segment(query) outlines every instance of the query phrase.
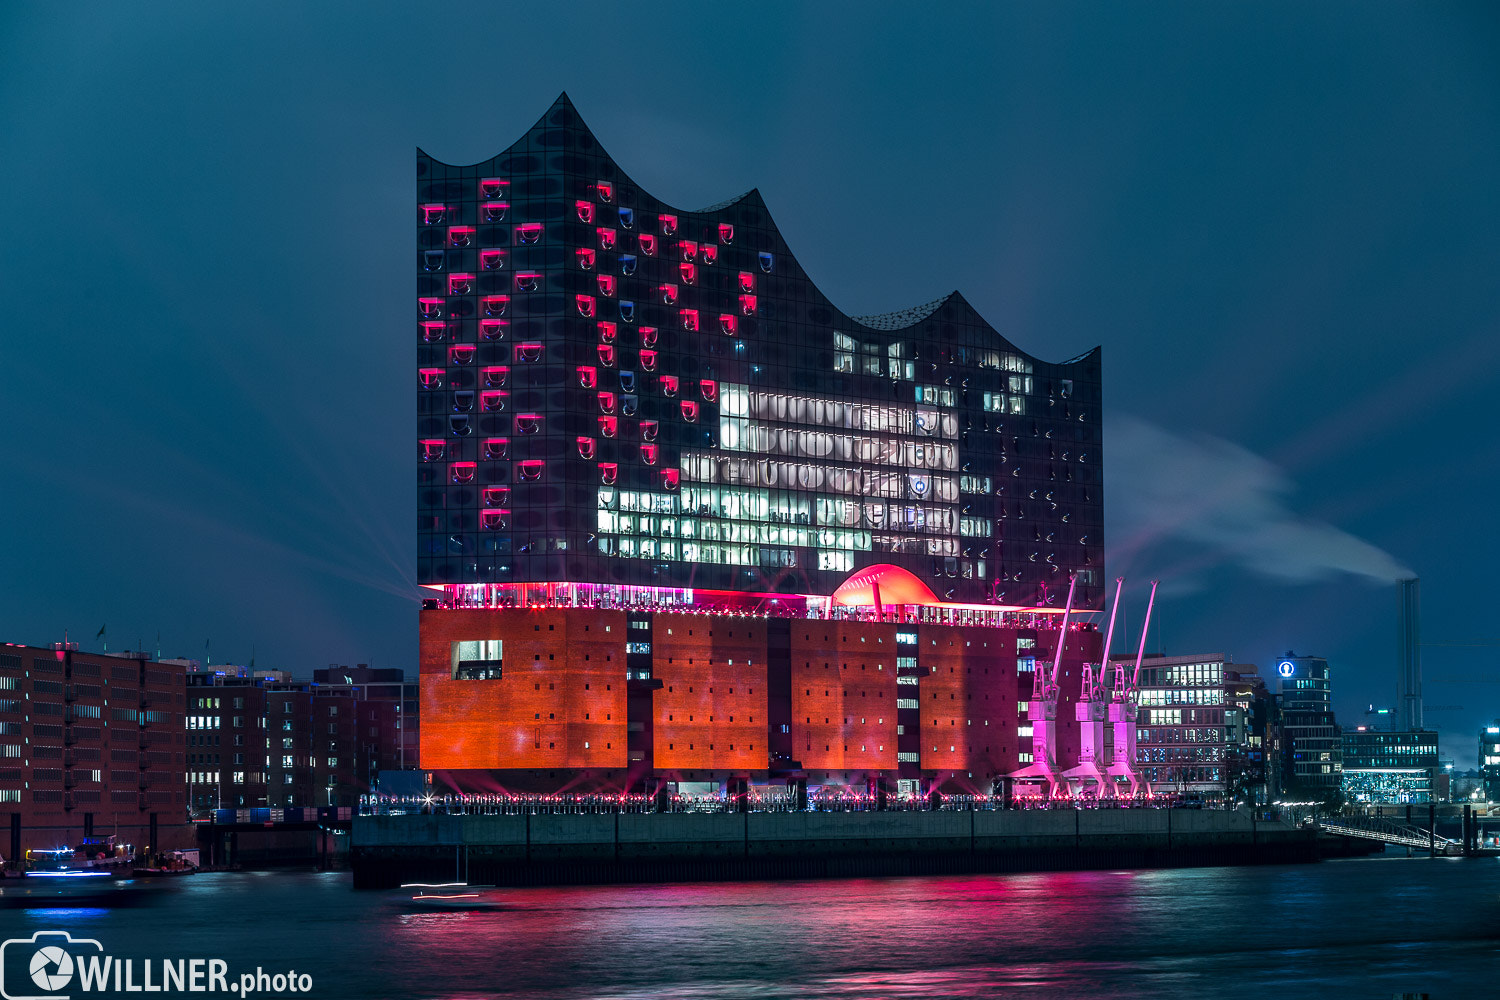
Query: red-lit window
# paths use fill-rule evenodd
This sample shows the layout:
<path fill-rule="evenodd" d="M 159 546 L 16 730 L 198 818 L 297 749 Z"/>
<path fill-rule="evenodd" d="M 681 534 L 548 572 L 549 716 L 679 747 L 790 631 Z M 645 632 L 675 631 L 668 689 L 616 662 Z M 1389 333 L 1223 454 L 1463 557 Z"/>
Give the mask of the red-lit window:
<path fill-rule="evenodd" d="M 504 366 L 489 366 L 481 369 L 483 383 L 486 388 L 504 388 L 508 382 L 509 368 Z"/>
<path fill-rule="evenodd" d="M 597 418 L 600 430 L 600 436 L 607 438 L 616 438 L 618 429 L 618 418 L 613 416 L 601 416 Z"/>
<path fill-rule="evenodd" d="M 473 462 L 458 462 L 450 465 L 450 476 L 453 483 L 468 483 L 473 480 L 477 464 Z"/>
<path fill-rule="evenodd" d="M 640 365 L 643 370 L 648 371 L 654 371 L 656 366 L 657 358 L 657 352 L 653 350 L 644 349 L 639 352 Z"/>
<path fill-rule="evenodd" d="M 675 490 L 679 487 L 680 477 L 680 471 L 677 469 L 662 469 L 661 474 L 663 488 L 669 490 Z"/>
<path fill-rule="evenodd" d="M 757 296 L 752 294 L 740 294 L 739 299 L 742 313 L 747 316 L 752 315 L 756 312 L 757 304 Z"/>
<path fill-rule="evenodd" d="M 717 394 L 717 383 L 713 380 L 700 380 L 700 392 L 703 398 L 708 401 L 715 401 Z"/>
<path fill-rule="evenodd" d="M 482 501 L 485 507 L 503 507 L 509 504 L 510 488 L 505 486 L 492 486 L 482 488 Z"/>
<path fill-rule="evenodd" d="M 696 281 L 696 276 L 697 272 L 695 264 L 688 262 L 678 264 L 678 268 L 681 279 L 684 284 L 693 285 Z"/>
<path fill-rule="evenodd" d="M 481 298 L 481 306 L 485 316 L 492 317 L 504 316 L 508 308 L 508 295 L 488 295 Z"/>
<path fill-rule="evenodd" d="M 640 248 L 642 253 L 648 256 L 654 256 L 656 252 L 656 248 L 657 244 L 655 236 L 650 234 L 640 234 L 638 238 Z"/>
<path fill-rule="evenodd" d="M 741 292 L 749 293 L 754 291 L 755 287 L 755 277 L 753 273 L 741 271 L 738 274 L 738 283 Z"/>
<path fill-rule="evenodd" d="M 613 275 L 601 274 L 596 276 L 597 285 L 601 294 L 607 297 L 611 297 L 615 295 L 617 287 L 617 278 Z"/>
<path fill-rule="evenodd" d="M 482 391 L 480 395 L 481 411 L 486 412 L 501 412 L 505 410 L 508 398 L 508 393 L 497 390 Z"/>
<path fill-rule="evenodd" d="M 615 411 L 616 399 L 615 393 L 607 391 L 602 391 L 597 394 L 601 413 L 610 414 Z"/>
<path fill-rule="evenodd" d="M 431 343 L 443 340 L 445 335 L 446 323 L 439 321 L 425 321 L 420 323 L 423 341 Z"/>
<path fill-rule="evenodd" d="M 504 269 L 504 250 L 493 249 L 483 249 L 479 251 L 479 261 L 481 270 L 488 271 Z"/>
<path fill-rule="evenodd" d="M 680 405 L 681 413 L 684 419 L 689 422 L 696 422 L 699 414 L 699 405 L 696 401 L 686 400 L 681 400 Z"/>
<path fill-rule="evenodd" d="M 448 294 L 453 295 L 467 294 L 472 290 L 474 278 L 472 274 L 458 273 L 453 273 L 448 276 Z"/>
<path fill-rule="evenodd" d="M 666 235 L 672 235 L 676 231 L 678 223 L 678 218 L 674 215 L 660 215 L 659 220 L 662 233 Z"/>
<path fill-rule="evenodd" d="M 652 346 L 656 344 L 658 336 L 658 328 L 642 326 L 640 329 L 642 343 L 647 346 Z"/>
<path fill-rule="evenodd" d="M 727 244 L 731 244 L 734 236 L 734 228 L 732 224 L 721 224 L 717 225 L 720 243 Z"/>
<path fill-rule="evenodd" d="M 481 212 L 483 221 L 490 223 L 498 223 L 504 221 L 508 213 L 509 206 L 507 202 L 499 201 L 482 204 Z"/>
<path fill-rule="evenodd" d="M 575 251 L 575 255 L 580 269 L 585 270 L 591 270 L 595 267 L 596 253 L 592 248 L 580 248 Z"/>
<path fill-rule="evenodd" d="M 663 394 L 670 398 L 675 396 L 679 388 L 679 380 L 677 376 L 666 375 L 661 377 L 660 383 Z"/>
<path fill-rule="evenodd" d="M 608 203 L 613 200 L 613 196 L 614 188 L 612 182 L 602 181 L 596 182 L 595 189 L 601 201 Z"/>
<path fill-rule="evenodd" d="M 659 427 L 659 422 L 654 420 L 644 420 L 640 422 L 640 432 L 643 440 L 648 441 L 654 441 L 658 435 Z"/>
<path fill-rule="evenodd" d="M 613 345 L 605 344 L 596 345 L 596 347 L 600 363 L 606 367 L 614 367 L 616 363 L 616 350 Z"/>
<path fill-rule="evenodd" d="M 532 413 L 516 414 L 514 419 L 516 432 L 522 435 L 536 434 L 541 430 L 542 418 L 540 414 Z"/>
<path fill-rule="evenodd" d="M 581 201 L 575 201 L 575 211 L 579 221 L 585 223 L 592 223 L 594 216 L 594 207 L 591 202 Z"/>
<path fill-rule="evenodd" d="M 616 233 L 614 229 L 604 228 L 600 228 L 596 231 L 598 237 L 600 248 L 606 250 L 613 250 L 616 245 Z"/>
<path fill-rule="evenodd" d="M 504 320 L 483 318 L 479 320 L 479 330 L 481 338 L 487 341 L 495 341 L 504 339 L 506 322 Z"/>
<path fill-rule="evenodd" d="M 590 366 L 582 366 L 577 368 L 577 372 L 580 386 L 586 388 L 595 388 L 597 385 L 597 369 Z"/>
<path fill-rule="evenodd" d="M 575 302 L 580 315 L 587 318 L 591 318 L 595 316 L 596 312 L 596 302 L 594 297 L 580 294 L 575 296 Z"/>
<path fill-rule="evenodd" d="M 599 467 L 601 482 L 607 485 L 616 483 L 618 472 L 618 465 L 615 463 L 600 463 Z"/>
<path fill-rule="evenodd" d="M 596 449 L 596 443 L 593 438 L 580 436 L 576 438 L 576 444 L 579 456 L 584 459 L 589 460 L 593 459 Z"/>
<path fill-rule="evenodd" d="M 541 275 L 536 273 L 519 273 L 516 277 L 516 285 L 519 290 L 527 292 L 535 292 L 539 290 L 541 282 Z"/>
<path fill-rule="evenodd" d="M 602 321 L 597 324 L 598 335 L 603 343 L 612 343 L 616 340 L 617 327 L 616 323 L 608 321 Z"/>
<path fill-rule="evenodd" d="M 694 309 L 682 309 L 681 314 L 684 329 L 690 331 L 695 331 L 699 330 L 699 318 L 698 311 Z"/>
<path fill-rule="evenodd" d="M 701 247 L 700 256 L 701 261 L 705 264 L 712 264 L 716 262 L 718 254 L 718 247 L 712 244 L 705 244 Z"/>
<path fill-rule="evenodd" d="M 657 445 L 653 444 L 641 444 L 640 449 L 641 457 L 644 463 L 648 465 L 655 465 L 658 457 L 659 449 Z"/>
<path fill-rule="evenodd" d="M 538 223 L 519 224 L 515 230 L 516 242 L 521 245 L 532 245 L 540 242 L 544 227 Z"/>
<path fill-rule="evenodd" d="M 421 461 L 426 462 L 441 461 L 445 456 L 446 446 L 444 441 L 440 439 L 419 441 L 421 448 Z"/>
<path fill-rule="evenodd" d="M 444 369 L 423 368 L 419 370 L 420 382 L 422 387 L 428 389 L 441 389 L 444 384 L 445 373 Z"/>
<path fill-rule="evenodd" d="M 449 363 L 458 366 L 469 365 L 474 361 L 477 348 L 473 345 L 454 345 L 449 348 Z"/>
<path fill-rule="evenodd" d="M 495 178 L 480 179 L 479 188 L 481 198 L 490 200 L 500 197 L 509 182 L 503 179 Z"/>
<path fill-rule="evenodd" d="M 664 284 L 659 287 L 659 292 L 663 303 L 668 304 L 675 304 L 678 298 L 678 286 L 671 284 Z"/>
<path fill-rule="evenodd" d="M 432 225 L 441 224 L 445 218 L 446 206 L 441 204 L 424 204 L 419 207 L 422 213 L 424 225 Z"/>
<path fill-rule="evenodd" d="M 696 259 L 698 252 L 698 243 L 691 241 L 683 240 L 678 243 L 681 257 L 684 261 L 691 261 Z"/>
<path fill-rule="evenodd" d="M 509 440 L 505 438 L 489 438 L 484 441 L 483 448 L 483 454 L 486 461 L 500 461 L 509 459 Z"/>
<path fill-rule="evenodd" d="M 480 512 L 481 529 L 492 531 L 503 530 L 509 527 L 511 512 L 507 509 L 487 509 Z"/>
<path fill-rule="evenodd" d="M 421 315 L 427 318 L 435 318 L 443 315 L 444 300 L 441 298 L 432 298 L 424 297 L 419 299 L 419 303 Z"/>
<path fill-rule="evenodd" d="M 456 247 L 467 247 L 472 240 L 475 231 L 473 227 L 465 226 L 449 227 L 448 233 L 450 245 Z"/>
<path fill-rule="evenodd" d="M 542 477 L 544 462 L 537 460 L 530 460 L 519 463 L 518 474 L 520 480 L 530 482 L 539 481 Z"/>
<path fill-rule="evenodd" d="M 738 318 L 732 314 L 721 314 L 719 317 L 719 323 L 723 333 L 730 336 L 736 336 L 738 331 Z"/>
<path fill-rule="evenodd" d="M 540 360 L 543 354 L 544 349 L 542 343 L 532 342 L 524 342 L 517 345 L 517 354 L 523 362 L 534 363 Z"/>

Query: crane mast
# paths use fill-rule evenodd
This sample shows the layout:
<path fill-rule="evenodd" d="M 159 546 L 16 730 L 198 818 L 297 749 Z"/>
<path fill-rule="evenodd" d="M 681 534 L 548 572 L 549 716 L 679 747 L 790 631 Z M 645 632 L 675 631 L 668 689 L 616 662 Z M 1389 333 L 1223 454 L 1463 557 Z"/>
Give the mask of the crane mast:
<path fill-rule="evenodd" d="M 1108 714 L 1114 737 L 1113 758 L 1107 770 L 1110 778 L 1127 780 L 1133 797 L 1143 789 L 1137 761 L 1138 684 L 1150 622 L 1159 581 L 1153 580 L 1140 642 L 1132 673 L 1127 680 L 1123 661 L 1116 662 Z M 1108 649 L 1106 645 L 1106 662 L 1108 662 Z M 1150 790 L 1147 786 L 1145 790 L 1149 796 Z"/>
<path fill-rule="evenodd" d="M 1050 670 L 1033 670 L 1032 698 L 1028 703 L 1028 717 L 1032 726 L 1032 763 L 1010 774 L 1011 779 L 1040 779 L 1046 784 L 1049 797 L 1056 796 L 1062 785 L 1057 763 L 1057 714 L 1061 660 L 1076 589 L 1077 574 L 1070 574 L 1068 595 Z"/>
<path fill-rule="evenodd" d="M 1095 794 L 1102 798 L 1111 787 L 1110 779 L 1102 768 L 1104 748 L 1104 734 L 1108 708 L 1103 687 L 1104 676 L 1123 585 L 1123 577 L 1116 579 L 1117 587 L 1104 646 L 1104 653 L 1100 664 L 1083 664 L 1079 699 L 1075 705 L 1075 717 L 1079 724 L 1080 738 L 1079 763 L 1063 773 L 1076 793 L 1087 791 L 1091 783 Z"/>

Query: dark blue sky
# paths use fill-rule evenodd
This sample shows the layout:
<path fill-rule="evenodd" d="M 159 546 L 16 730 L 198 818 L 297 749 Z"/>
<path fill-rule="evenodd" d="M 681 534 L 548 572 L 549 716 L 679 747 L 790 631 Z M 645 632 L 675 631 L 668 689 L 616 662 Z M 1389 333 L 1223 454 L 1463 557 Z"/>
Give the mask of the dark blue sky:
<path fill-rule="evenodd" d="M 693 208 L 758 186 L 801 261 L 834 301 L 853 314 L 901 308 L 958 288 L 1018 346 L 1053 360 L 1104 345 L 1109 569 L 1138 583 L 1129 621 L 1137 629 L 1148 575 L 1166 581 L 1151 645 L 1175 653 L 1221 650 L 1264 667 L 1286 648 L 1329 656 L 1344 722 L 1369 701 L 1395 701 L 1395 574 L 1422 576 L 1426 641 L 1496 642 L 1500 425 L 1500 21 L 1494 7 L 1426 4 L 1001 5 L 914 23 L 908 7 L 755 5 L 720 17 L 705 5 L 285 6 L 274 19 L 231 4 L 0 5 L 0 315 L 4 394 L 0 640 L 43 643 L 108 627 L 112 645 L 161 640 L 165 653 L 247 661 L 304 674 L 331 661 L 415 664 L 412 278 L 414 147 L 452 163 L 480 161 L 509 144 L 565 89 L 608 150 L 657 196 Z M 1473 761 L 1476 726 L 1500 714 L 1500 645 L 1427 647 L 1429 719 L 1464 767 Z"/>

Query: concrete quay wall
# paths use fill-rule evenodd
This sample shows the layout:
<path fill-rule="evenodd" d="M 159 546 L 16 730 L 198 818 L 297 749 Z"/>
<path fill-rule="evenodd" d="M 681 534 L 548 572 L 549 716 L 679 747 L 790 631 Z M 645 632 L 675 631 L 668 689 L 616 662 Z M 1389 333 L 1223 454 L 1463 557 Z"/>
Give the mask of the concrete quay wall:
<path fill-rule="evenodd" d="M 896 875 L 1108 867 L 1149 867 L 1317 860 L 1316 833 L 1276 822 L 1256 821 L 1246 813 L 1209 810 L 1058 811 L 406 816 L 360 817 L 354 821 L 350 859 L 356 887 L 390 887 L 404 882 L 465 880 L 475 884 L 535 884 Z"/>

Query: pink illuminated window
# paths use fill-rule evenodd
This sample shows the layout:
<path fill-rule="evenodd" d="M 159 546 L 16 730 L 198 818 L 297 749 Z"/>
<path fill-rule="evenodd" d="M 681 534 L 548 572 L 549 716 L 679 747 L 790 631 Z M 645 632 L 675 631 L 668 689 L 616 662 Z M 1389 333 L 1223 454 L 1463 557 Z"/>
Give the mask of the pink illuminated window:
<path fill-rule="evenodd" d="M 498 319 L 479 319 L 479 334 L 485 341 L 496 341 L 504 338 L 506 322 Z"/>
<path fill-rule="evenodd" d="M 732 224 L 721 224 L 717 225 L 720 243 L 727 244 L 732 243 L 734 235 L 734 228 Z"/>
<path fill-rule="evenodd" d="M 594 207 L 592 203 L 587 201 L 575 201 L 575 211 L 579 221 L 585 223 L 592 223 L 594 216 Z"/>
<path fill-rule="evenodd" d="M 505 486 L 494 486 L 482 488 L 482 501 L 485 507 L 503 507 L 508 505 L 510 496 L 510 488 Z"/>
<path fill-rule="evenodd" d="M 706 264 L 712 264 L 716 262 L 718 254 L 718 246 L 711 244 L 705 244 L 701 247 L 700 256 L 701 261 Z"/>
<path fill-rule="evenodd" d="M 496 531 L 506 529 L 509 525 L 511 512 L 506 509 L 489 509 L 481 511 L 480 516 L 482 530 Z"/>
<path fill-rule="evenodd" d="M 543 344 L 536 342 L 524 342 L 517 345 L 517 354 L 523 362 L 534 363 L 540 360 L 543 354 Z"/>
<path fill-rule="evenodd" d="M 658 330 L 654 327 L 643 326 L 640 329 L 642 343 L 647 346 L 651 346 L 656 344 L 658 337 Z"/>
<path fill-rule="evenodd" d="M 482 205 L 481 214 L 486 223 L 498 223 L 504 221 L 508 213 L 509 205 L 504 201 L 486 203 Z"/>
<path fill-rule="evenodd" d="M 679 380 L 677 376 L 669 376 L 661 376 L 660 383 L 663 394 L 670 398 L 675 396 L 679 388 Z"/>
<path fill-rule="evenodd" d="M 450 476 L 453 483 L 468 483 L 473 480 L 476 469 L 476 462 L 458 462 L 450 465 Z"/>
<path fill-rule="evenodd" d="M 474 276 L 470 274 L 458 273 L 453 273 L 448 276 L 448 294 L 453 295 L 467 294 L 473 289 Z"/>
<path fill-rule="evenodd" d="M 647 234 L 640 234 L 638 238 L 640 248 L 642 253 L 648 256 L 654 256 L 656 252 L 657 241 L 655 235 Z"/>
<path fill-rule="evenodd" d="M 485 316 L 492 317 L 505 316 L 508 306 L 508 295 L 488 295 L 481 298 L 481 305 Z"/>
<path fill-rule="evenodd" d="M 501 412 L 506 409 L 508 398 L 508 393 L 496 390 L 481 391 L 480 397 L 481 411 L 486 412 Z"/>
<path fill-rule="evenodd" d="M 509 440 L 505 438 L 489 438 L 484 441 L 483 448 L 484 458 L 489 461 L 501 461 L 509 458 Z"/>
<path fill-rule="evenodd" d="M 755 288 L 755 277 L 753 273 L 741 271 L 738 274 L 738 283 L 741 291 L 747 293 L 753 292 Z"/>
<path fill-rule="evenodd" d="M 543 231 L 543 225 L 536 223 L 517 225 L 515 232 L 517 242 L 522 245 L 532 245 L 540 242 Z"/>
<path fill-rule="evenodd" d="M 601 180 L 596 183 L 595 189 L 601 201 L 608 203 L 613 200 L 614 192 L 614 188 L 613 183 Z"/>
<path fill-rule="evenodd" d="M 598 334 L 602 342 L 607 343 L 612 343 L 615 341 L 617 332 L 617 324 L 610 321 L 602 321 L 597 324 Z"/>
<path fill-rule="evenodd" d="M 593 389 L 597 386 L 597 369 L 590 366 L 580 366 L 577 369 L 580 387 Z"/>
<path fill-rule="evenodd" d="M 530 460 L 519 463 L 518 474 L 520 480 L 530 482 L 539 481 L 542 477 L 544 462 L 536 460 Z"/>
<path fill-rule="evenodd" d="M 601 482 L 607 485 L 616 483 L 618 472 L 618 465 L 615 463 L 600 463 L 599 467 Z"/>
<path fill-rule="evenodd" d="M 450 245 L 456 247 L 469 247 L 475 232 L 474 227 L 464 226 L 449 227 L 448 233 Z"/>
<path fill-rule="evenodd" d="M 446 206 L 442 204 L 424 204 L 419 207 L 422 213 L 424 225 L 432 225 L 441 224 L 445 218 Z"/>
<path fill-rule="evenodd" d="M 736 336 L 738 331 L 738 318 L 732 314 L 721 314 L 719 317 L 719 323 L 723 333 L 730 336 Z"/>
<path fill-rule="evenodd" d="M 509 182 L 503 179 L 495 178 L 480 179 L 479 188 L 481 198 L 491 200 L 501 196 Z"/>
<path fill-rule="evenodd" d="M 717 394 L 717 383 L 713 380 L 699 380 L 700 392 L 703 398 L 708 401 L 715 401 Z"/>
<path fill-rule="evenodd" d="M 425 389 L 440 389 L 444 386 L 445 373 L 444 369 L 428 368 L 419 369 L 420 384 Z"/>
<path fill-rule="evenodd" d="M 611 250 L 615 249 L 616 243 L 616 230 L 607 228 L 600 228 L 596 230 L 599 242 L 600 248 L 606 250 Z"/>
<path fill-rule="evenodd" d="M 589 460 L 593 459 L 596 451 L 596 443 L 594 438 L 581 436 L 576 438 L 576 444 L 579 456 L 584 459 Z"/>
<path fill-rule="evenodd" d="M 600 363 L 606 367 L 614 367 L 616 363 L 616 350 L 613 345 L 605 344 L 596 345 L 596 347 Z"/>
<path fill-rule="evenodd" d="M 533 412 L 515 415 L 515 427 L 518 434 L 526 435 L 535 434 L 540 431 L 542 423 L 542 416 Z"/>
<path fill-rule="evenodd" d="M 491 366 L 480 369 L 485 388 L 502 388 L 507 385 L 509 374 L 509 368 L 504 366 Z"/>
<path fill-rule="evenodd" d="M 615 393 L 607 391 L 601 391 L 597 394 L 601 413 L 610 414 L 614 413 L 616 404 L 616 397 Z"/>
<path fill-rule="evenodd" d="M 575 251 L 575 255 L 580 269 L 585 270 L 591 270 L 595 267 L 596 253 L 592 248 L 580 248 Z"/>
<path fill-rule="evenodd" d="M 421 447 L 422 461 L 427 462 L 441 461 L 444 457 L 446 449 L 445 441 L 438 439 L 432 440 L 421 440 L 419 443 Z"/>
<path fill-rule="evenodd" d="M 597 285 L 601 294 L 607 297 L 611 297 L 615 295 L 617 287 L 617 278 L 613 275 L 601 274 L 596 276 Z"/>
<path fill-rule="evenodd" d="M 742 314 L 748 316 L 753 315 L 757 307 L 757 296 L 753 294 L 740 294 L 739 299 Z"/>
<path fill-rule="evenodd" d="M 504 251 L 499 249 L 482 249 L 479 253 L 479 261 L 481 270 L 490 271 L 504 269 Z"/>
<path fill-rule="evenodd" d="M 684 240 L 679 242 L 679 248 L 682 260 L 691 261 L 696 259 L 698 252 L 698 243 L 691 241 Z"/>
<path fill-rule="evenodd" d="M 688 262 L 683 262 L 678 265 L 679 274 L 683 283 L 690 285 L 694 284 L 696 280 L 697 269 L 695 264 Z"/>
<path fill-rule="evenodd" d="M 642 369 L 649 372 L 655 370 L 657 359 L 657 352 L 653 350 L 644 349 L 639 352 L 640 365 Z"/>
<path fill-rule="evenodd" d="M 524 272 L 516 274 L 516 286 L 518 290 L 529 292 L 534 292 L 539 289 L 541 281 L 541 275 L 533 272 Z"/>
<path fill-rule="evenodd" d="M 662 233 L 666 235 L 671 235 L 675 233 L 678 225 L 678 218 L 674 215 L 660 215 L 659 220 Z"/>
<path fill-rule="evenodd" d="M 421 315 L 428 318 L 435 318 L 443 315 L 444 300 L 441 298 L 434 298 L 424 297 L 419 299 L 419 303 Z"/>
<path fill-rule="evenodd" d="M 580 295 L 575 295 L 575 302 L 580 315 L 587 318 L 591 318 L 595 316 L 596 312 L 596 304 L 594 296 Z"/>
<path fill-rule="evenodd" d="M 681 314 L 684 329 L 690 331 L 695 331 L 699 330 L 699 315 L 697 310 L 693 309 L 682 309 Z"/>
<path fill-rule="evenodd" d="M 679 487 L 680 477 L 680 471 L 677 469 L 662 469 L 661 474 L 663 487 L 668 490 L 675 490 Z"/>
<path fill-rule="evenodd" d="M 449 348 L 449 364 L 461 366 L 472 364 L 475 358 L 477 348 L 473 345 L 454 345 Z"/>
<path fill-rule="evenodd" d="M 699 414 L 699 405 L 696 401 L 686 400 L 680 401 L 680 409 L 683 419 L 689 422 L 696 422 Z"/>
<path fill-rule="evenodd" d="M 641 444 L 640 449 L 641 457 L 643 462 L 648 465 L 655 465 L 658 457 L 659 449 L 657 445 L 653 444 Z"/>
<path fill-rule="evenodd" d="M 659 290 L 662 302 L 666 304 L 675 304 L 678 298 L 678 286 L 671 284 L 664 284 L 659 287 Z"/>
<path fill-rule="evenodd" d="M 616 438 L 618 430 L 618 418 L 613 416 L 601 416 L 597 418 L 601 436 L 607 438 Z"/>
<path fill-rule="evenodd" d="M 426 342 L 437 342 L 443 340 L 445 335 L 446 323 L 439 321 L 425 321 L 420 323 L 422 334 L 422 339 Z"/>
<path fill-rule="evenodd" d="M 659 422 L 654 420 L 644 420 L 640 422 L 640 432 L 643 440 L 648 441 L 654 441 L 658 435 L 659 429 Z"/>

